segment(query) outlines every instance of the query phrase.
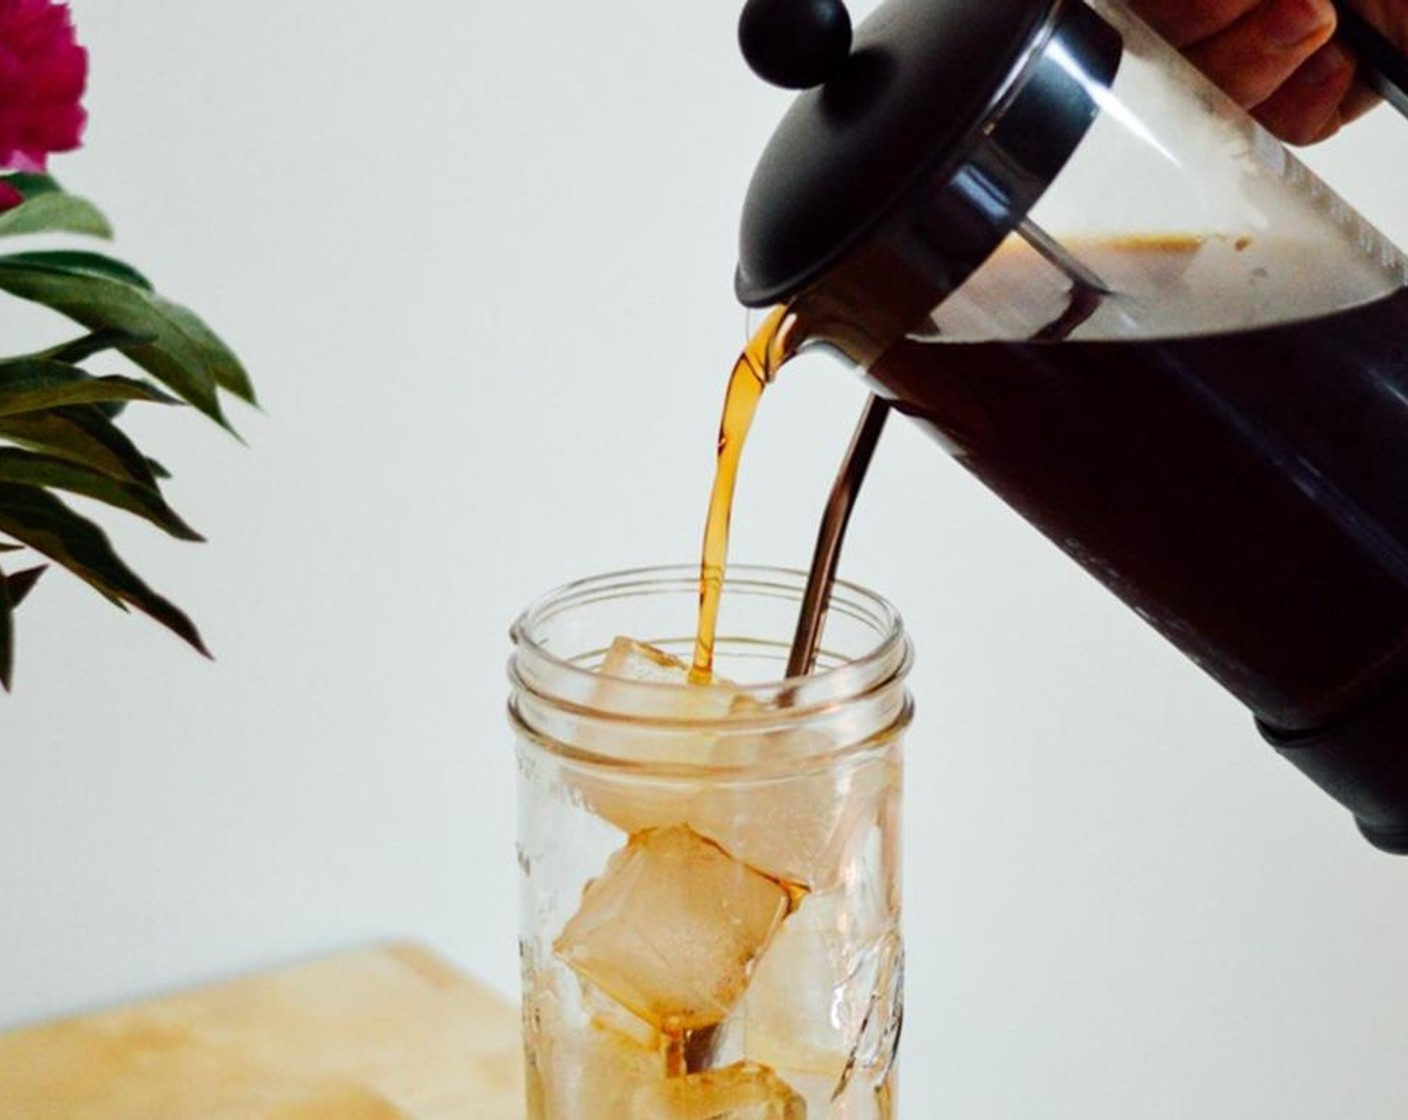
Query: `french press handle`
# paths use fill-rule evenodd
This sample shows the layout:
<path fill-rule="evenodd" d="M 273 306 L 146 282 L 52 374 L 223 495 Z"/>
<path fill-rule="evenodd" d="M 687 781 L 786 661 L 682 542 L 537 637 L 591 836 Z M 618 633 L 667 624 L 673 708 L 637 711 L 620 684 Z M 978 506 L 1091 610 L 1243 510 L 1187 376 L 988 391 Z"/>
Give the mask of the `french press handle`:
<path fill-rule="evenodd" d="M 1358 57 L 1360 79 L 1392 105 L 1402 114 L 1408 118 L 1408 59 L 1376 28 L 1346 0 L 1333 0 L 1338 14 L 1339 35 Z"/>

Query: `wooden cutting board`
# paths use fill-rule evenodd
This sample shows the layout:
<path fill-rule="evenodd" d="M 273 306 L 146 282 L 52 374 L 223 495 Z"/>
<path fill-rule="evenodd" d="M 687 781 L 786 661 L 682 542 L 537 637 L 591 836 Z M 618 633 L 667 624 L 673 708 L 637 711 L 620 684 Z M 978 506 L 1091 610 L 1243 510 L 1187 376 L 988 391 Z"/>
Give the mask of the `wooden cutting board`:
<path fill-rule="evenodd" d="M 524 1114 L 518 1014 L 510 1005 L 416 945 L 397 945 L 349 954 L 129 1008 L 77 1018 L 0 1037 L 0 1117 L 4 1120 L 522 1120 Z"/>

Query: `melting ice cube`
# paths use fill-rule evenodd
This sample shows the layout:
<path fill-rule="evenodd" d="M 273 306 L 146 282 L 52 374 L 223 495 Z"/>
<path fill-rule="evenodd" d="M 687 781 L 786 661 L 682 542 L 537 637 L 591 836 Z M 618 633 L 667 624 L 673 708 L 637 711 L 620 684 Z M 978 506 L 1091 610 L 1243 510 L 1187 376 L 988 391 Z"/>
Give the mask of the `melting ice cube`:
<path fill-rule="evenodd" d="M 822 1079 L 834 1090 L 844 1089 L 853 1077 L 872 1085 L 886 1076 L 893 1061 L 902 1010 L 903 960 L 897 913 L 885 914 L 840 895 L 808 897 L 785 925 L 754 972 L 744 1010 L 745 1054 L 750 1060 Z"/>
<path fill-rule="evenodd" d="M 687 811 L 690 827 L 715 841 L 739 859 L 769 875 L 814 890 L 830 890 L 844 874 L 856 839 L 877 816 L 885 789 L 898 781 L 896 766 L 882 757 L 863 757 L 842 762 L 800 766 L 766 779 L 750 776 L 734 779 L 721 776 L 702 785 L 690 800 Z M 782 739 L 773 745 L 784 761 L 790 746 Z"/>
<path fill-rule="evenodd" d="M 689 667 L 676 657 L 651 645 L 625 637 L 617 637 L 609 648 L 599 671 L 604 675 L 635 681 L 668 684 L 686 684 L 689 677 Z"/>
<path fill-rule="evenodd" d="M 649 644 L 618 636 L 609 648 L 599 670 L 602 679 L 597 694 L 597 704 L 608 710 L 614 707 L 612 692 L 621 688 L 619 681 L 688 687 L 687 691 L 662 691 L 658 706 L 654 706 L 636 690 L 632 693 L 633 711 L 678 720 L 698 720 L 715 719 L 728 715 L 736 699 L 735 685 L 721 678 L 708 685 L 690 685 L 690 666 L 678 658 Z"/>
<path fill-rule="evenodd" d="M 554 952 L 583 978 L 654 1027 L 673 1036 L 719 1023 L 727 1017 L 746 988 L 753 965 L 769 944 L 791 906 L 792 897 L 782 885 L 737 860 L 687 827 L 647 831 L 632 837 L 624 849 L 612 857 L 603 875 L 588 885 L 581 906 L 554 945 Z"/>
<path fill-rule="evenodd" d="M 579 1028 L 558 1030 L 531 1055 L 528 1080 L 529 1112 L 532 1117 L 571 1118 L 575 1120 L 619 1120 L 628 1114 L 635 1095 L 664 1078 L 664 1060 L 658 1050 L 645 1048 L 630 1038 L 618 1034 L 594 1022 Z"/>
<path fill-rule="evenodd" d="M 686 825 L 766 875 L 813 889 L 830 888 L 844 871 L 845 850 L 854 831 L 875 814 L 886 790 L 897 782 L 897 769 L 890 759 L 863 756 L 838 764 L 829 759 L 833 744 L 827 735 L 813 729 L 728 730 L 708 726 L 727 716 L 747 716 L 752 699 L 724 681 L 713 685 L 663 690 L 653 704 L 647 697 L 648 715 L 671 720 L 676 727 L 651 733 L 628 727 L 619 730 L 610 746 L 613 756 L 644 764 L 681 763 L 700 768 L 696 777 L 647 778 L 635 773 L 585 766 L 573 768 L 568 777 L 589 809 L 628 833 Z M 688 683 L 689 666 L 665 652 L 633 640 L 618 637 L 606 655 L 598 703 L 609 710 L 617 678 L 682 686 Z M 763 779 L 757 771 L 772 766 L 776 776 Z M 637 696 L 632 709 L 641 713 L 642 702 Z"/>
<path fill-rule="evenodd" d="M 638 1089 L 633 1096 L 628 1120 L 807 1120 L 806 1102 L 771 1070 L 757 1065 L 744 1063 L 709 1072 L 665 1080 L 655 1085 Z"/>
<path fill-rule="evenodd" d="M 618 1120 L 627 1115 L 636 1089 L 653 1084 L 665 1076 L 666 1066 L 656 1033 L 599 994 L 583 993 L 583 1008 L 577 1009 L 575 994 L 563 997 L 559 987 L 573 984 L 539 966 L 532 971 L 533 985 L 525 993 L 524 1014 L 525 1039 L 528 1058 L 527 1085 L 531 1119 Z"/>

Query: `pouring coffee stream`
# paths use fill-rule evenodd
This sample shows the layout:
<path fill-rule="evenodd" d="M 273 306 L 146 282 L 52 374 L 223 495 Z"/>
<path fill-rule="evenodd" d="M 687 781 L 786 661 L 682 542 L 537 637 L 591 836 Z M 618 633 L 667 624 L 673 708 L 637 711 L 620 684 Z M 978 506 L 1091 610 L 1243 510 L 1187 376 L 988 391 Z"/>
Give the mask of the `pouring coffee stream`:
<path fill-rule="evenodd" d="M 738 297 L 789 324 L 781 361 L 814 344 L 829 347 L 863 370 L 873 391 L 831 494 L 791 655 L 794 673 L 811 668 L 850 511 L 890 410 L 916 420 L 967 468 L 1249 707 L 1271 744 L 1348 808 L 1376 846 L 1408 855 L 1408 340 L 1408 261 L 1116 0 L 888 0 L 855 31 L 835 0 L 749 0 L 739 32 L 749 63 L 770 81 L 802 90 L 758 166 L 744 212 Z M 1349 19 L 1343 33 L 1386 88 L 1404 78 Z"/>

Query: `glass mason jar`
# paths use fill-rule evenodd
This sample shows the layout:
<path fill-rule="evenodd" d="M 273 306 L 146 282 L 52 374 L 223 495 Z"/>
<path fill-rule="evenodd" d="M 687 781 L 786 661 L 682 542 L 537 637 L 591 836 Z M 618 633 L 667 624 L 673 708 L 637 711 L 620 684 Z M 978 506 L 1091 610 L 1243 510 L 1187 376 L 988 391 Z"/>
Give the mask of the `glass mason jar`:
<path fill-rule="evenodd" d="M 896 611 L 870 592 L 840 583 L 833 599 L 817 673 L 804 679 L 781 681 L 805 579 L 800 573 L 733 566 L 725 583 L 714 686 L 685 684 L 698 607 L 698 568 L 645 570 L 587 580 L 550 593 L 514 625 L 510 714 L 518 736 L 523 1008 L 530 1120 L 803 1120 L 894 1117 L 894 1062 L 902 1012 L 899 860 L 902 742 L 913 708 L 905 683 L 913 652 Z"/>

